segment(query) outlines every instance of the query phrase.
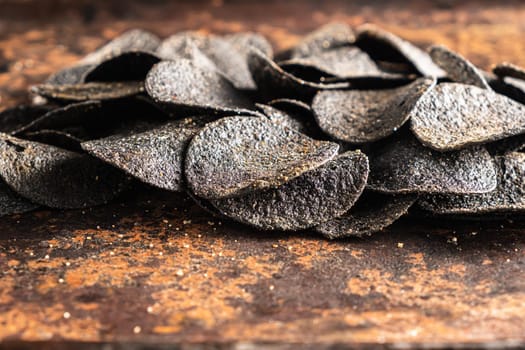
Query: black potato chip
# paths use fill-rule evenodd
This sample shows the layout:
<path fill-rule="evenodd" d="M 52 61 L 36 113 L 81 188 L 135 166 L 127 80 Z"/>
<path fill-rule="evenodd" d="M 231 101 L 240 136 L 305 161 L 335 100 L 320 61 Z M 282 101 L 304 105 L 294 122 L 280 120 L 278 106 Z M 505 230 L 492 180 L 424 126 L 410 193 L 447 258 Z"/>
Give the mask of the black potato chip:
<path fill-rule="evenodd" d="M 233 87 L 229 81 L 217 72 L 203 69 L 195 65 L 191 60 L 182 59 L 175 61 L 164 61 L 159 63 L 153 67 L 147 76 L 145 86 L 148 93 L 155 101 L 171 108 L 181 107 L 241 114 L 247 112 L 254 107 L 247 97 Z"/>
<path fill-rule="evenodd" d="M 82 208 L 106 203 L 116 197 L 125 187 L 128 181 L 126 177 L 119 171 L 90 156 L 69 151 L 52 146 L 36 142 L 23 140 L 6 135 L 0 135 L 0 175 L 9 187 L 23 197 L 35 203 L 55 208 Z"/>
<path fill-rule="evenodd" d="M 427 146 L 440 151 L 456 150 L 472 145 L 485 143 L 502 139 L 525 132 L 525 106 L 493 91 L 470 85 L 455 83 L 440 83 L 421 98 L 410 114 L 412 130 L 419 140 Z"/>
<path fill-rule="evenodd" d="M 289 128 L 281 127 L 273 123 L 265 117 L 228 117 L 206 125 L 191 141 L 187 153 L 185 167 L 185 175 L 190 189 L 195 195 L 208 199 L 215 199 L 240 195 L 245 193 L 270 187 L 276 187 L 298 176 L 323 164 L 336 156 L 339 146 L 331 142 L 314 140 Z"/>
<path fill-rule="evenodd" d="M 72 151 L 82 152 L 80 145 L 83 140 L 79 137 L 71 134 L 65 131 L 57 130 L 42 129 L 42 130 L 24 133 L 22 136 L 23 139 L 43 143 L 61 148 Z"/>
<path fill-rule="evenodd" d="M 134 29 L 123 33 L 95 51 L 87 55 L 80 61 L 79 65 L 87 65 L 98 64 L 104 61 L 127 52 L 137 51 L 148 52 L 155 52 L 160 43 L 160 39 L 155 35 L 149 32 L 139 29 Z"/>
<path fill-rule="evenodd" d="M 258 108 L 267 116 L 269 120 L 278 125 L 283 127 L 292 129 L 298 132 L 308 135 L 308 128 L 305 122 L 299 118 L 297 118 L 283 111 L 268 105 L 260 104 L 256 104 L 257 108 Z"/>
<path fill-rule="evenodd" d="M 96 65 L 79 65 L 77 66 L 69 67 L 59 71 L 53 74 L 46 79 L 46 84 L 60 85 L 67 84 L 79 84 L 84 82 L 86 74 L 93 69 Z"/>
<path fill-rule="evenodd" d="M 441 77 L 445 77 L 445 72 L 434 63 L 428 54 L 414 45 L 392 33 L 371 24 L 364 24 L 357 28 L 357 32 L 356 45 L 369 54 L 374 60 L 391 62 L 396 63 L 409 63 L 418 72 L 424 76 Z"/>
<path fill-rule="evenodd" d="M 389 73 L 381 70 L 373 60 L 367 54 L 357 47 L 353 46 L 344 46 L 329 50 L 323 51 L 311 56 L 295 58 L 279 62 L 279 66 L 286 71 L 296 66 L 310 67 L 318 70 L 326 75 L 344 79 L 397 79 L 404 78 L 404 75 Z"/>
<path fill-rule="evenodd" d="M 224 215 L 236 221 L 265 230 L 298 230 L 312 227 L 341 215 L 349 209 L 361 194 L 365 186 L 369 169 L 367 158 L 363 153 L 356 151 L 342 154 L 318 168 L 308 171 L 276 188 L 265 189 L 238 197 L 210 200 L 213 205 Z"/>
<path fill-rule="evenodd" d="M 148 73 L 154 65 L 160 61 L 159 57 L 151 53 L 138 51 L 131 52 L 126 52 L 103 61 L 92 67 L 89 71 L 85 73 L 84 82 L 106 82 L 129 81 L 144 81 Z"/>
<path fill-rule="evenodd" d="M 355 36 L 351 27 L 344 23 L 334 22 L 325 25 L 306 35 L 290 52 L 290 58 L 299 58 L 312 56 L 331 49 L 351 44 L 355 42 Z"/>
<path fill-rule="evenodd" d="M 60 85 L 52 84 L 43 84 L 34 86 L 31 88 L 31 92 L 50 99 L 73 101 L 100 100 L 122 98 L 136 95 L 144 91 L 144 85 L 142 81 L 135 82 L 112 82 L 108 83 L 102 82 L 96 82 L 81 84 L 64 84 Z"/>
<path fill-rule="evenodd" d="M 4 182 L 0 180 L 0 217 L 8 215 L 17 214 L 28 212 L 33 210 L 39 207 L 39 205 L 33 203 L 21 197 L 8 187 Z"/>
<path fill-rule="evenodd" d="M 495 74 L 500 77 L 508 77 L 515 78 L 521 80 L 525 80 L 525 68 L 512 64 L 512 63 L 505 62 L 495 66 L 493 69 L 494 74 Z"/>
<path fill-rule="evenodd" d="M 15 107 L 9 108 L 0 112 L 0 133 L 14 134 L 21 129 L 35 120 L 41 117 L 47 113 L 52 109 L 50 106 L 26 105 L 20 105 Z"/>
<path fill-rule="evenodd" d="M 408 135 L 396 135 L 374 150 L 370 158 L 370 175 L 368 188 L 379 192 L 396 194 L 403 193 L 480 193 L 490 192 L 495 189 L 497 182 L 497 171 L 494 161 L 485 148 L 479 146 L 452 152 L 438 152 L 425 147 L 418 142 L 415 138 Z"/>
<path fill-rule="evenodd" d="M 312 96 L 317 90 L 332 89 L 342 89 L 347 88 L 351 85 L 347 82 L 325 83 L 319 83 L 303 80 L 285 71 L 281 68 L 273 61 L 258 50 L 252 49 L 248 56 L 248 66 L 255 82 L 260 93 L 271 96 L 288 97 L 295 98 Z"/>
<path fill-rule="evenodd" d="M 392 89 L 370 90 L 353 90 L 321 91 L 317 93 L 312 102 L 312 108 L 318 124 L 324 132 L 339 140 L 356 144 L 372 142 L 384 138 L 399 129 L 409 118 L 410 113 L 419 99 L 435 85 L 436 81 L 432 78 L 420 78 L 410 84 Z"/>
<path fill-rule="evenodd" d="M 475 67 L 472 63 L 457 53 L 452 51 L 444 46 L 440 45 L 434 45 L 429 48 L 429 55 L 436 64 L 446 72 L 448 78 L 454 82 L 476 86 L 483 89 L 491 89 L 482 72 Z"/>
<path fill-rule="evenodd" d="M 417 195 L 387 195 L 369 191 L 365 191 L 352 208 L 344 214 L 336 218 L 323 223 L 315 227 L 315 230 L 330 239 L 334 239 L 348 237 L 360 237 L 374 233 L 382 230 L 389 226 L 402 216 L 406 214 L 411 206 L 416 202 Z"/>
<path fill-rule="evenodd" d="M 512 152 L 496 158 L 499 167 L 498 176 L 498 185 L 494 191 L 484 194 L 454 195 L 440 195 L 426 196 L 418 201 L 418 205 L 424 209 L 439 214 L 475 214 L 504 212 L 525 211 L 525 153 Z"/>
<path fill-rule="evenodd" d="M 82 148 L 90 154 L 122 170 L 141 181 L 159 188 L 174 191 L 179 191 L 183 190 L 182 183 L 183 162 L 187 146 L 192 137 L 200 130 L 209 119 L 196 117 L 173 121 L 161 126 L 141 133 L 124 136 L 111 136 L 107 138 L 82 143 Z"/>

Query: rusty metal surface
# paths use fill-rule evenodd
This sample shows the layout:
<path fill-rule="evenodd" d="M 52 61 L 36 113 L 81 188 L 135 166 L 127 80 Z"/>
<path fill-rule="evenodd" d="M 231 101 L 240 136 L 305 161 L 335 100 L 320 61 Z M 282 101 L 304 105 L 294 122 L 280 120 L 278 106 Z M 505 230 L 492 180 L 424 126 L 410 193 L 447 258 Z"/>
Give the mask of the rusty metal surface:
<path fill-rule="evenodd" d="M 283 349 L 298 343 L 315 342 L 311 348 L 355 346 L 428 347 L 465 346 L 503 347 L 525 345 L 525 220 L 459 223 L 407 218 L 371 238 L 329 242 L 307 231 L 293 234 L 259 232 L 212 218 L 183 197 L 146 188 L 107 206 L 81 211 L 42 211 L 0 219 L 0 339 L 5 342 L 0 347 L 95 348 L 106 342 L 122 348 L 152 344 L 209 344 L 229 348 L 265 347 Z M 95 8 L 87 2 L 51 1 L 0 1 L 0 109 L 28 99 L 26 87 L 45 78 L 49 73 L 68 64 L 128 27 L 144 27 L 164 36 L 182 29 L 200 29 L 219 33 L 253 29 L 266 34 L 279 49 L 291 45 L 300 35 L 332 19 L 356 24 L 371 20 L 422 45 L 437 41 L 456 49 L 482 67 L 504 60 L 525 65 L 525 4 L 518 2 L 426 2 L 339 2 L 244 2 L 182 3 L 110 2 Z"/>

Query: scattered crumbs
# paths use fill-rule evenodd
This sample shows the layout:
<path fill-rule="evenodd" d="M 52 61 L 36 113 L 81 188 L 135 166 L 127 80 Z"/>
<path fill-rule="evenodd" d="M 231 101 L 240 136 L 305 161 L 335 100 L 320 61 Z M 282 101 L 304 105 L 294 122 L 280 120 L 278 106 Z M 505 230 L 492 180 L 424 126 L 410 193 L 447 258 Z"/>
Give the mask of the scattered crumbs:
<path fill-rule="evenodd" d="M 114 256 L 116 254 L 112 251 L 110 251 L 109 254 L 110 256 Z"/>
<path fill-rule="evenodd" d="M 273 286 L 275 285 L 270 285 L 269 288 L 270 291 L 273 291 L 275 287 Z"/>
<path fill-rule="evenodd" d="M 207 224 L 211 226 L 214 226 L 216 224 L 214 222 L 210 221 L 208 221 Z"/>
<path fill-rule="evenodd" d="M 124 235 L 122 234 L 118 234 L 118 238 L 124 238 Z"/>
<path fill-rule="evenodd" d="M 65 266 L 69 267 L 71 264 L 68 260 L 66 263 L 65 261 Z"/>
<path fill-rule="evenodd" d="M 398 248 L 404 248 L 404 243 L 402 242 L 398 242 L 397 245 Z"/>
<path fill-rule="evenodd" d="M 176 272 L 176 274 L 177 276 L 181 277 L 185 274 L 184 273 L 182 269 L 178 269 Z"/>
<path fill-rule="evenodd" d="M 161 221 L 166 224 L 170 223 L 169 222 L 168 220 L 164 219 Z"/>
<path fill-rule="evenodd" d="M 149 246 L 149 248 L 153 248 L 154 247 L 153 243 L 150 243 Z"/>
<path fill-rule="evenodd" d="M 158 254 L 159 256 L 163 256 L 163 252 L 159 252 Z"/>
<path fill-rule="evenodd" d="M 31 252 L 30 251 L 29 256 L 34 256 L 34 254 L 35 253 Z"/>
<path fill-rule="evenodd" d="M 70 313 L 66 311 L 66 312 L 63 313 L 63 317 L 64 319 L 68 319 L 72 316 L 71 315 Z"/>
<path fill-rule="evenodd" d="M 191 224 L 192 221 L 190 220 L 183 220 L 183 223 L 184 225 Z"/>
<path fill-rule="evenodd" d="M 470 233 L 472 236 L 475 236 L 479 233 L 475 231 L 474 231 Z"/>
<path fill-rule="evenodd" d="M 208 274 L 206 273 L 205 273 L 202 275 L 206 278 L 208 278 Z"/>
<path fill-rule="evenodd" d="M 186 243 L 184 243 L 183 246 L 183 248 L 190 248 L 190 245 Z"/>
<path fill-rule="evenodd" d="M 97 230 L 100 230 L 101 228 L 98 224 L 96 227 Z"/>
<path fill-rule="evenodd" d="M 141 331 L 141 327 L 137 325 L 137 327 L 136 325 L 133 329 L 133 333 L 135 334 L 139 334 Z"/>
<path fill-rule="evenodd" d="M 91 240 L 93 238 L 91 236 L 87 236 L 86 238 L 87 240 Z"/>
<path fill-rule="evenodd" d="M 65 282 L 63 278 L 59 278 L 58 281 L 58 283 L 63 284 Z"/>
<path fill-rule="evenodd" d="M 198 238 L 202 238 L 202 234 L 198 234 L 197 238 L 198 236 Z"/>
<path fill-rule="evenodd" d="M 278 244 L 272 244 L 273 249 L 274 248 L 278 248 L 279 247 Z"/>
<path fill-rule="evenodd" d="M 506 260 L 507 264 L 508 263 L 511 261 L 508 257 Z"/>
<path fill-rule="evenodd" d="M 153 313 L 153 307 L 152 306 L 148 306 L 146 311 L 148 312 L 146 313 L 151 313 L 149 314 Z"/>
<path fill-rule="evenodd" d="M 50 257 L 50 256 L 46 254 L 44 257 L 45 259 L 49 259 Z"/>

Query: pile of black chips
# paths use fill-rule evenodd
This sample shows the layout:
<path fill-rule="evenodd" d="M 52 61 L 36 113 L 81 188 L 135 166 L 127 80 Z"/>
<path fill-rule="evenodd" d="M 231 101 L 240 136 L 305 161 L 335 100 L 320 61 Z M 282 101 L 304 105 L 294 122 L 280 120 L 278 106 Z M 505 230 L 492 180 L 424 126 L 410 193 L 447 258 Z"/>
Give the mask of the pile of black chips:
<path fill-rule="evenodd" d="M 183 31 L 164 40 L 142 30 L 130 30 L 81 60 L 78 64 L 53 74 L 46 82 L 31 89 L 41 103 L 4 110 L 0 115 L 0 215 L 24 212 L 40 206 L 65 209 L 100 205 L 113 199 L 137 181 L 169 191 L 185 192 L 209 212 L 264 230 L 298 230 L 311 228 L 330 238 L 367 235 L 387 227 L 415 204 L 428 213 L 461 215 L 500 214 L 525 210 L 525 99 L 525 70 L 510 64 L 497 65 L 492 73 L 484 72 L 458 54 L 442 46 L 433 46 L 425 52 L 391 33 L 368 24 L 355 29 L 335 22 L 306 35 L 295 47 L 273 56 L 271 44 L 259 34 L 245 33 L 219 36 Z"/>

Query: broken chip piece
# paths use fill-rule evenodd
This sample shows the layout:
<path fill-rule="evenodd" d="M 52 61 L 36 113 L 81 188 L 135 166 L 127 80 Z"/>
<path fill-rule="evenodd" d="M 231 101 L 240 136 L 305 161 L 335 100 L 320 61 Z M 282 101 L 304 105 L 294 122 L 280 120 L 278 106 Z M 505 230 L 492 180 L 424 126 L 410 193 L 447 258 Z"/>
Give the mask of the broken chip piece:
<path fill-rule="evenodd" d="M 47 98 L 59 100 L 74 101 L 99 100 L 112 99 L 134 96 L 144 91 L 144 86 L 143 82 L 136 82 L 118 82 L 112 83 L 96 82 L 81 84 L 64 84 L 60 85 L 50 84 L 43 84 L 34 86 L 31 88 L 31 92 Z"/>
<path fill-rule="evenodd" d="M 373 151 L 370 157 L 370 174 L 368 188 L 379 192 L 396 194 L 401 193 L 482 193 L 489 192 L 495 189 L 497 181 L 496 165 L 486 149 L 480 146 L 453 152 L 438 152 L 425 147 L 414 138 L 409 135 L 397 135 L 386 141 Z"/>
<path fill-rule="evenodd" d="M 210 200 L 213 205 L 224 215 L 236 221 L 265 230 L 298 230 L 312 227 L 341 215 L 349 209 L 361 194 L 365 186 L 369 169 L 367 157 L 359 151 L 342 153 L 332 160 L 289 181 L 278 187 L 265 189 L 235 197 Z"/>
<path fill-rule="evenodd" d="M 397 63 L 409 63 L 418 72 L 424 76 L 430 76 L 440 78 L 445 76 L 445 72 L 434 63 L 428 54 L 414 45 L 392 33 L 371 24 L 364 24 L 357 28 L 356 41 L 356 45 L 369 54 L 375 60 Z"/>
<path fill-rule="evenodd" d="M 185 175 L 190 189 L 195 195 L 208 199 L 214 199 L 240 195 L 244 193 L 271 187 L 276 187 L 300 175 L 321 165 L 336 156 L 339 146 L 331 142 L 314 140 L 289 128 L 281 127 L 262 117 L 228 117 L 206 125 L 191 141 L 187 153 L 185 167 Z"/>
<path fill-rule="evenodd" d="M 434 45 L 429 48 L 429 55 L 436 64 L 446 72 L 448 78 L 455 82 L 476 86 L 483 89 L 490 89 L 490 87 L 483 75 L 481 71 L 477 68 L 469 61 L 462 56 L 441 45 Z"/>
<path fill-rule="evenodd" d="M 380 231 L 386 228 L 395 222 L 399 218 L 407 213 L 409 208 L 415 203 L 418 195 L 387 195 L 369 191 L 365 191 L 352 208 L 345 214 L 316 226 L 315 230 L 330 239 L 334 239 L 348 237 L 360 237 Z"/>
<path fill-rule="evenodd" d="M 188 143 L 191 139 L 210 119 L 201 117 L 193 117 L 166 123 L 159 127 L 140 133 L 123 136 L 112 136 L 105 138 L 86 142 L 82 144 L 82 148 L 92 155 L 124 171 L 145 183 L 164 189 L 172 191 L 182 191 L 182 179 L 183 161 Z"/>
<path fill-rule="evenodd" d="M 412 130 L 419 140 L 427 146 L 437 150 L 444 151 L 460 149 L 471 145 L 480 144 L 498 140 L 525 132 L 525 106 L 493 91 L 470 85 L 455 83 L 440 83 L 432 89 L 420 99 L 410 113 L 411 126 Z"/>
<path fill-rule="evenodd" d="M 27 141 L 0 133 L 0 175 L 9 187 L 17 193 L 32 202 L 54 208 L 80 208 L 98 205 L 106 203 L 117 196 L 125 187 L 128 181 L 121 172 L 90 156 L 31 141 Z"/>
<path fill-rule="evenodd" d="M 353 90 L 321 91 L 317 93 L 312 102 L 312 108 L 317 122 L 321 129 L 331 136 L 339 140 L 355 144 L 377 141 L 395 132 L 409 119 L 410 113 L 420 98 L 432 88 L 436 82 L 434 78 L 421 78 L 407 85 L 392 89 L 372 90 Z"/>
<path fill-rule="evenodd" d="M 512 152 L 496 158 L 498 165 L 498 185 L 495 190 L 489 193 L 481 194 L 455 195 L 446 195 L 442 194 L 423 197 L 418 203 L 421 208 L 439 214 L 475 214 L 499 212 L 525 211 L 525 197 L 524 192 L 525 180 L 525 153 Z"/>
<path fill-rule="evenodd" d="M 205 110 L 213 110 L 225 112 L 231 112 L 240 114 L 245 113 L 254 108 L 253 104 L 240 92 L 233 87 L 230 82 L 221 75 L 214 71 L 206 70 L 196 66 L 191 60 L 181 59 L 176 61 L 164 61 L 159 63 L 152 68 L 147 77 L 145 86 L 148 93 L 155 101 L 167 106 L 175 107 L 179 106 Z"/>

